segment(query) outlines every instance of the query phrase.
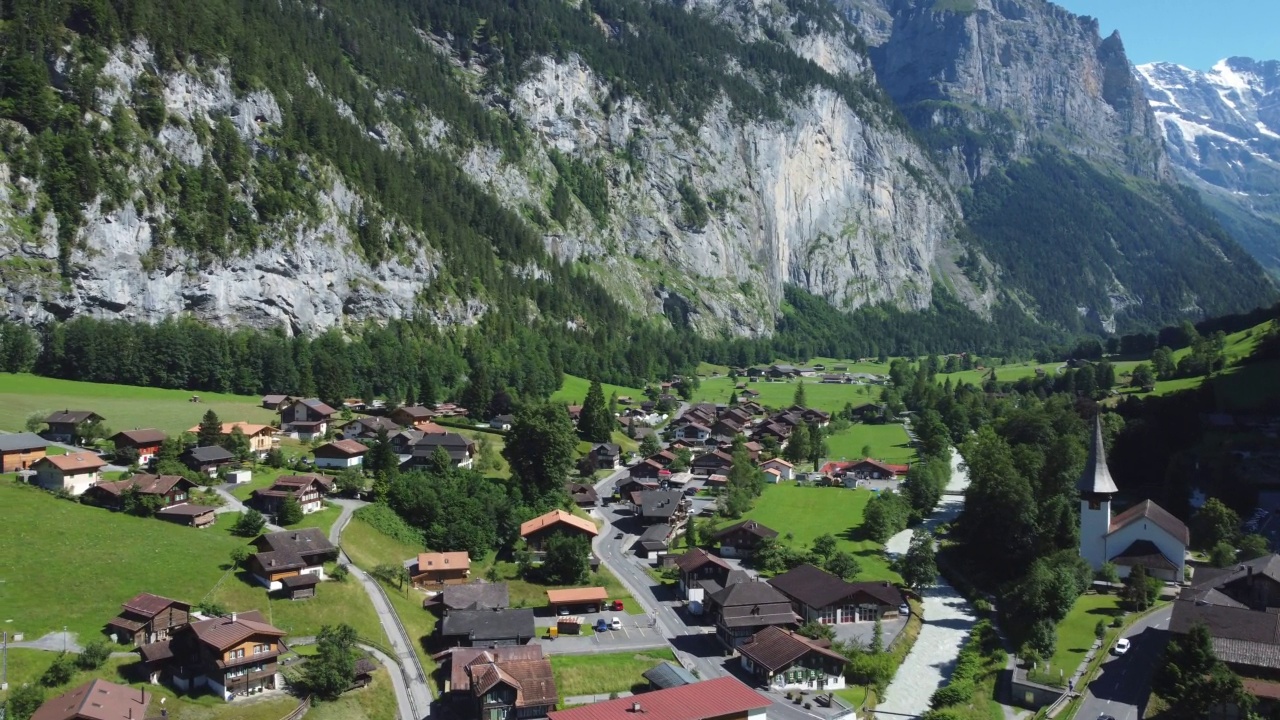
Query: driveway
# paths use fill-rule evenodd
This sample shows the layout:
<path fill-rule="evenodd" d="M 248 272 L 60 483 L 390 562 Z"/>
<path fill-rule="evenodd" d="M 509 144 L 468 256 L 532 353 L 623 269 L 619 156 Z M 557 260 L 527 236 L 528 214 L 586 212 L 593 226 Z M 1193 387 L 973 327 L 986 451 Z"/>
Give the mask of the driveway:
<path fill-rule="evenodd" d="M 1113 716 L 1119 720 L 1137 720 L 1143 716 L 1149 696 L 1156 663 L 1169 638 L 1168 628 L 1173 606 L 1166 606 L 1135 622 L 1123 635 L 1131 640 L 1131 649 L 1122 656 L 1109 656 L 1102 664 L 1099 674 L 1085 689 L 1081 706 L 1075 717 L 1088 720 L 1105 715 Z"/>
<path fill-rule="evenodd" d="M 248 508 L 236 497 L 228 489 L 236 486 L 232 484 L 223 484 L 225 485 L 214 486 L 213 489 L 225 503 L 215 510 L 215 514 L 240 513 L 244 513 Z M 281 527 L 267 522 L 263 529 L 270 532 L 276 532 L 285 529 Z"/>
<path fill-rule="evenodd" d="M 960 649 L 977 619 L 967 601 L 940 577 L 939 583 L 922 593 L 924 624 L 916 642 L 888 688 L 884 700 L 877 706 L 877 716 L 920 716 L 929 710 L 929 697 L 951 674 Z M 954 521 L 963 507 L 963 495 L 944 495 L 935 511 L 925 523 L 930 529 L 940 523 Z M 952 452 L 952 478 L 947 487 L 948 492 L 961 492 L 968 486 L 968 477 L 958 453 Z M 892 555 L 904 554 L 908 548 L 913 530 L 907 530 L 892 537 L 886 544 L 886 551 Z"/>

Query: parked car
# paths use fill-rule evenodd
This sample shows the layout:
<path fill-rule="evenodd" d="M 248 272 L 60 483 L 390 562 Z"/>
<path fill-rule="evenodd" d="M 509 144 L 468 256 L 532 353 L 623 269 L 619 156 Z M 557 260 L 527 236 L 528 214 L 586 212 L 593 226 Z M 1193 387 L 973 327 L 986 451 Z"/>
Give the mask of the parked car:
<path fill-rule="evenodd" d="M 609 623 L 605 619 L 601 618 L 596 621 L 594 630 L 601 633 L 609 630 Z"/>
<path fill-rule="evenodd" d="M 905 616 L 910 616 L 911 610 L 909 604 L 904 603 L 899 606 L 899 611 L 900 615 Z"/>
<path fill-rule="evenodd" d="M 624 537 L 624 533 L 622 532 L 617 532 L 615 535 L 615 539 L 623 539 Z"/>
<path fill-rule="evenodd" d="M 684 496 L 696 496 L 697 492 L 698 492 L 697 488 L 689 487 L 684 492 Z"/>
<path fill-rule="evenodd" d="M 564 606 L 559 608 L 558 615 L 563 616 L 569 616 L 569 608 Z"/>
<path fill-rule="evenodd" d="M 624 601 L 620 600 L 614 600 L 611 605 L 611 609 L 614 611 L 624 611 Z"/>
<path fill-rule="evenodd" d="M 615 616 L 611 620 L 609 625 L 609 629 L 614 630 L 622 630 L 622 624 L 619 618 Z M 603 623 L 603 620 L 599 621 Z"/>
<path fill-rule="evenodd" d="M 1113 653 L 1116 655 L 1122 655 L 1128 651 L 1131 644 L 1129 639 L 1125 638 L 1120 638 L 1116 643 L 1113 649 Z"/>

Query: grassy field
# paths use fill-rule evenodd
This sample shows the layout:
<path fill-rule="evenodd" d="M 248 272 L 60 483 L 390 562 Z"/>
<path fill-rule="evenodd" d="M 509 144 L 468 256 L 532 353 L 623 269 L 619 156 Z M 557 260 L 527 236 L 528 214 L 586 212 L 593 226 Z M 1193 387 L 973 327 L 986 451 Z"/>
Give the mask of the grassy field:
<path fill-rule="evenodd" d="M 589 389 L 591 380 L 584 378 L 565 374 L 562 387 L 551 396 L 551 400 L 572 405 L 581 405 Z M 602 383 L 602 388 L 606 403 L 614 392 L 620 396 L 630 396 L 636 403 L 644 399 L 644 389 L 620 386 Z"/>
<path fill-rule="evenodd" d="M 868 444 L 871 448 L 871 457 L 884 462 L 899 464 L 913 463 L 918 459 L 915 450 L 910 444 L 904 428 L 898 424 L 888 424 L 878 425 L 857 423 L 845 430 L 834 434 L 827 438 L 828 450 L 828 458 L 833 461 L 858 459 L 862 457 L 862 449 Z"/>
<path fill-rule="evenodd" d="M 582 655 L 556 655 L 551 657 L 557 691 L 561 698 L 576 696 L 631 691 L 634 686 L 647 684 L 641 674 L 664 661 L 676 661 L 675 656 L 668 648 L 641 651 Z"/>
<path fill-rule="evenodd" d="M 1066 617 L 1057 627 L 1057 643 L 1054 654 L 1046 668 L 1042 662 L 1040 671 L 1031 674 L 1033 680 L 1057 686 L 1066 686 L 1066 678 L 1070 678 L 1082 661 L 1095 639 L 1095 628 L 1098 621 L 1103 620 L 1109 626 L 1113 618 L 1123 615 L 1117 594 L 1086 594 L 1079 597 Z"/>
<path fill-rule="evenodd" d="M 900 581 L 900 576 L 889 568 L 882 545 L 863 537 L 860 528 L 866 506 L 872 494 L 869 490 L 851 490 L 840 488 L 801 486 L 786 482 L 768 486 L 751 511 L 745 515 L 777 531 L 784 542 L 788 533 L 792 534 L 791 544 L 797 548 L 808 548 L 819 535 L 830 533 L 837 538 L 840 550 L 848 551 L 856 557 L 862 568 L 857 580 L 879 580 Z M 720 521 L 719 526 L 729 525 L 732 521 Z"/>
<path fill-rule="evenodd" d="M 194 603 L 199 602 L 222 577 L 232 549 L 246 542 L 229 534 L 237 515 L 221 515 L 213 528 L 198 530 L 156 520 L 133 517 L 59 499 L 39 489 L 0 481 L 0 510 L 3 514 L 4 532 L 0 533 L 0 557 L 5 558 L 0 575 L 0 604 L 14 631 L 25 632 L 30 639 L 65 626 L 87 640 L 97 636 L 106 621 L 119 612 L 119 604 L 144 590 Z"/>
<path fill-rule="evenodd" d="M 311 720 L 377 720 L 392 719 L 398 717 L 398 707 L 392 684 L 387 675 L 387 670 L 380 665 L 373 675 L 373 681 L 364 688 L 347 692 L 336 701 L 323 703 L 315 703 L 306 716 Z"/>
<path fill-rule="evenodd" d="M 747 382 L 745 378 L 734 380 L 727 377 L 702 379 L 699 389 L 694 393 L 693 401 L 700 402 L 728 403 L 736 385 L 746 383 L 747 388 L 761 393 L 756 401 L 767 407 L 779 408 L 792 406 L 799 381 L 779 382 Z M 880 395 L 881 387 L 872 385 L 834 384 L 822 384 L 815 378 L 804 378 L 806 401 L 807 406 L 829 412 L 839 411 L 847 404 L 856 405 L 867 402 L 874 402 Z"/>
<path fill-rule="evenodd" d="M 266 424 L 276 417 L 274 413 L 259 406 L 257 397 L 210 393 L 199 393 L 200 403 L 189 402 L 194 393 L 187 391 L 80 382 L 46 378 L 28 374 L 0 373 L 0 430 L 23 431 L 28 415 L 62 409 L 81 409 L 94 411 L 105 418 L 105 424 L 114 430 L 141 428 L 156 428 L 171 434 L 178 434 L 199 423 L 203 414 L 212 408 L 224 422 L 243 421 Z"/>

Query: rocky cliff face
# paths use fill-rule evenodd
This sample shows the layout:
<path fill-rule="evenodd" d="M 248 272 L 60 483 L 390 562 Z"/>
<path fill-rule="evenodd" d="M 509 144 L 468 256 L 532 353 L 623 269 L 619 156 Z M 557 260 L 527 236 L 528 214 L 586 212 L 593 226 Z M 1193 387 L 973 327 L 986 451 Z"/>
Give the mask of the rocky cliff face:
<path fill-rule="evenodd" d="M 1037 144 L 1047 142 L 1084 157 L 1118 165 L 1141 178 L 1169 179 L 1167 161 L 1160 148 L 1158 128 L 1130 67 L 1119 36 L 1099 37 L 1097 20 L 1076 16 L 1044 0 L 844 0 L 875 46 L 872 52 L 878 79 L 915 126 L 926 132 L 932 145 L 945 153 L 947 170 L 954 181 L 969 183 L 1009 160 L 1024 155 Z"/>
<path fill-rule="evenodd" d="M 1169 156 L 1185 180 L 1207 194 L 1225 224 L 1234 231 L 1237 238 L 1272 274 L 1280 274 L 1280 62 L 1236 57 L 1223 60 L 1206 73 L 1170 63 L 1152 63 L 1136 68 L 1158 120 Z"/>

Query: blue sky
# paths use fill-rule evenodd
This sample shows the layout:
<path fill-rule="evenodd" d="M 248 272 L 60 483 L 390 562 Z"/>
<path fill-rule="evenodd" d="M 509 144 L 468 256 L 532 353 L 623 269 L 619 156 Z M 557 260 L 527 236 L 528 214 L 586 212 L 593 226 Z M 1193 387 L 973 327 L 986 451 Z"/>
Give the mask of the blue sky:
<path fill-rule="evenodd" d="M 1280 0 L 1052 0 L 1076 14 L 1092 16 L 1100 20 L 1100 31 L 1104 37 L 1118 28 L 1130 60 L 1136 64 L 1158 61 L 1168 61 L 1206 71 L 1221 58 L 1236 55 L 1262 60 L 1280 60 Z"/>

